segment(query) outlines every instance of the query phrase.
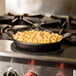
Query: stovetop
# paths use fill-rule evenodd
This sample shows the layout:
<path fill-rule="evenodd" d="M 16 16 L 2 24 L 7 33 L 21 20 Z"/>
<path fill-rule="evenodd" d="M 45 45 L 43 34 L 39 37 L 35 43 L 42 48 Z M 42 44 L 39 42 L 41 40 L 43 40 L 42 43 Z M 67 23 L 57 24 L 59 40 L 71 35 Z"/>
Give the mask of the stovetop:
<path fill-rule="evenodd" d="M 3 40 L 1 37 L 0 42 L 0 56 L 9 57 L 20 58 L 29 59 L 40 60 L 41 61 L 60 62 L 66 63 L 69 64 L 67 63 L 72 64 L 76 64 L 76 44 L 75 46 L 67 43 L 65 42 L 63 43 L 60 49 L 54 52 L 41 52 L 43 53 L 37 52 L 29 52 L 26 50 L 22 50 L 16 49 L 16 46 L 15 46 L 13 41 L 9 40 Z M 46 24 L 42 25 L 45 29 L 49 29 L 51 31 L 55 32 L 59 32 L 61 28 L 65 28 L 65 30 L 63 31 L 67 32 L 76 33 L 76 30 L 75 29 L 71 29 L 69 24 L 67 20 L 65 18 L 61 18 L 55 17 L 55 19 L 53 19 L 53 21 L 49 19 L 44 17 L 45 18 L 36 18 L 23 16 L 19 17 L 21 16 L 17 16 L 13 18 L 15 21 L 13 23 L 17 21 L 17 20 L 22 21 L 20 20 L 24 20 L 28 22 L 28 21 L 32 21 L 34 24 L 35 22 L 38 23 L 40 22 L 41 24 L 41 21 Z M 67 22 L 68 23 L 64 25 L 68 27 L 64 27 L 62 26 L 63 22 Z M 7 27 L 6 29 L 3 27 L 6 33 Z M 15 24 L 11 25 L 13 26 L 14 29 Z M 45 27 L 45 26 L 49 26 L 50 27 Z M 17 19 L 16 21 L 16 17 L 18 17 Z M 4 19 L 3 22 L 4 24 Z M 22 26 L 21 24 L 20 26 Z M 53 27 L 54 26 L 56 27 Z"/>
<path fill-rule="evenodd" d="M 13 41 L 7 40 L 0 40 L 0 56 L 14 57 L 19 58 L 33 59 L 37 60 L 50 61 L 58 62 L 71 63 L 75 64 L 76 62 L 76 46 L 68 45 L 70 44 L 63 44 L 62 47 L 63 51 L 59 52 L 50 52 L 44 53 L 46 52 L 41 53 L 35 52 L 27 52 L 25 49 L 24 51 L 20 50 L 13 50 L 12 47 Z"/>
<path fill-rule="evenodd" d="M 30 66 L 29 65 L 33 66 L 33 68 L 37 67 L 37 65 L 39 65 L 42 66 L 42 67 L 41 66 L 39 70 L 40 71 L 40 74 L 42 73 L 42 71 L 44 71 L 43 69 L 47 69 L 47 68 L 42 68 L 43 66 L 47 66 L 47 67 L 61 68 L 60 66 L 57 66 L 62 64 L 64 64 L 64 65 L 62 69 L 66 69 L 69 68 L 69 69 L 76 69 L 76 45 L 72 45 L 68 43 L 66 41 L 65 42 L 63 41 L 63 43 L 62 43 L 61 48 L 57 50 L 54 51 L 51 51 L 51 52 L 44 52 L 44 49 L 43 52 L 30 52 L 26 50 L 18 49 L 14 43 L 14 41 L 11 40 L 5 40 L 2 38 L 2 35 L 0 36 L 0 61 L 4 61 L 0 63 L 1 64 L 3 65 L 3 64 L 5 65 L 8 66 L 9 64 L 5 64 L 11 62 L 11 61 L 14 63 L 18 63 L 18 64 L 24 64 L 24 66 L 23 67 L 26 68 L 27 71 L 27 68 L 26 68 L 28 66 L 28 68 L 30 68 Z M 28 21 L 32 21 L 32 23 L 40 23 L 43 22 L 43 23 L 46 23 L 41 25 L 42 27 L 44 27 L 45 29 L 48 29 L 49 31 L 53 31 L 53 32 L 59 32 L 61 27 L 62 27 L 62 23 L 65 21 L 65 18 L 62 19 L 61 18 L 58 18 L 56 17 L 57 19 L 52 19 L 50 17 L 38 18 L 35 16 L 35 17 L 26 17 L 26 16 L 15 16 L 13 17 L 12 22 L 13 24 L 9 26 L 13 26 L 13 30 L 14 28 L 16 29 L 17 27 L 16 28 L 14 26 L 18 26 L 19 25 L 19 26 L 22 26 L 22 24 L 19 23 L 21 21 L 21 23 L 23 22 L 25 22 L 25 21 L 29 23 Z M 75 33 L 76 31 L 75 29 L 70 29 L 70 27 L 65 29 L 65 32 L 71 32 L 71 33 Z M 8 28 L 10 28 L 10 27 L 6 27 L 5 28 L 3 27 L 3 31 L 4 31 L 4 33 L 6 33 L 6 31 L 10 30 Z M 7 19 L 4 18 L 4 19 L 2 23 L 4 23 L 4 22 L 8 24 L 9 23 L 10 24 Z M 46 74 L 44 74 L 44 76 L 47 74 L 47 70 L 45 70 L 46 72 L 45 72 Z M 71 72 L 72 70 L 70 72 L 69 75 L 73 75 L 71 74 L 72 72 Z M 20 66 L 21 67 L 21 65 L 17 66 L 17 68 Z M 49 72 L 51 72 L 49 69 L 49 68 L 48 68 Z M 18 28 L 17 32 L 20 29 Z M 18 22 L 19 24 L 16 24 Z M 14 64 L 14 65 L 17 65 L 17 64 Z M 53 70 L 51 74 L 53 73 Z M 25 28 L 23 27 L 22 29 Z M 1 19 L 0 21 L 2 21 Z M 26 23 L 24 25 L 26 25 Z M 65 28 L 64 26 L 63 28 Z M 25 65 L 26 63 L 27 65 Z M 14 66 L 16 68 L 16 66 Z M 24 67 L 24 66 L 26 66 L 26 67 Z M 13 62 L 12 59 L 13 59 Z M 41 76 L 41 75 L 38 75 Z M 22 21 L 22 20 L 24 20 Z M 27 20 L 29 20 L 27 21 Z M 30 23 L 30 24 L 32 24 Z M 49 26 L 47 27 L 47 26 Z M 7 62 L 5 63 L 5 62 Z M 72 64 L 74 64 L 72 65 Z M 67 73 L 68 74 L 68 72 Z M 42 75 L 43 76 L 43 74 Z M 27 19 L 27 20 L 26 19 Z M 5 20 L 5 21 L 4 20 Z M 7 21 L 6 20 L 7 20 Z M 10 21 L 11 22 L 11 21 Z M 7 22 L 8 22 L 8 23 Z M 20 24 L 20 25 L 19 24 Z M 66 24 L 65 24 L 66 25 Z M 55 27 L 54 26 L 55 26 Z M 20 28 L 21 29 L 21 28 Z M 69 29 L 70 29 L 70 30 Z M 34 66 L 33 65 L 34 65 Z M 36 66 L 35 65 L 36 65 Z M 3 67 L 3 66 L 2 66 Z M 42 68 L 42 69 L 41 68 Z M 5 70 L 5 69 L 4 69 Z M 41 70 L 40 70 L 41 69 Z M 58 70 L 58 69 L 57 70 Z M 35 70 L 36 71 L 36 70 Z M 55 71 L 54 71 L 55 72 Z M 19 72 L 20 73 L 20 72 Z M 2 74 L 2 73 L 1 73 Z M 49 73 L 48 73 L 49 74 Z"/>

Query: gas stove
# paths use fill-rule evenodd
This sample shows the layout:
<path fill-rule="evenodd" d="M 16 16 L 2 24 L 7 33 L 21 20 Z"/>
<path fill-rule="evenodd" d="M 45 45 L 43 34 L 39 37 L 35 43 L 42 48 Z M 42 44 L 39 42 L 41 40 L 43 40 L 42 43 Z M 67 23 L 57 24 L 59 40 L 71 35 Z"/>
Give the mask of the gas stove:
<path fill-rule="evenodd" d="M 11 75 L 12 74 L 16 74 L 16 76 L 21 75 L 28 76 L 26 75 L 30 74 L 29 76 L 32 74 L 34 76 L 48 76 L 46 75 L 52 76 L 50 75 L 55 76 L 55 75 L 58 76 L 58 74 L 63 73 L 63 76 L 66 74 L 67 75 L 72 76 L 73 74 L 73 70 L 71 69 L 76 69 L 76 53 L 75 55 L 76 49 L 76 43 L 74 44 L 65 39 L 62 44 L 60 49 L 56 50 L 58 51 L 46 52 L 29 52 L 26 50 L 24 50 L 17 48 L 15 44 L 14 45 L 14 41 L 10 40 L 6 40 L 2 38 L 0 41 L 0 62 L 1 60 L 0 64 L 2 64 L 3 68 L 1 68 L 1 71 L 4 67 L 4 70 L 1 75 L 7 76 L 5 75 L 7 74 Z M 62 29 L 63 33 L 67 32 L 74 33 L 76 32 L 76 30 L 74 29 L 69 28 L 71 27 L 69 22 L 70 18 L 67 16 L 68 17 L 64 17 L 52 16 L 48 17 L 41 15 L 34 16 L 30 16 L 26 14 L 25 15 L 19 16 L 8 16 L 12 18 L 10 22 L 6 24 L 7 23 L 1 22 L 0 21 L 1 25 L 1 33 L 3 36 L 3 33 L 9 31 L 9 27 L 10 28 L 17 31 L 22 30 L 28 29 L 32 27 L 33 26 L 35 26 L 36 29 L 39 25 L 40 28 L 46 29 L 50 31 L 51 29 L 51 31 L 59 33 L 60 29 Z M 63 27 L 63 23 L 66 22 L 66 23 Z M 17 70 L 20 69 L 20 72 Z M 11 60 L 12 62 L 12 63 L 11 65 Z M 61 65 L 64 64 L 64 66 Z M 12 67 L 12 68 L 9 67 L 13 66 Z M 10 70 L 9 72 L 7 71 Z M 5 27 L 4 25 L 5 23 Z M 73 40 L 75 40 L 74 38 Z M 13 59 L 13 62 L 12 60 Z"/>
<path fill-rule="evenodd" d="M 16 16 L 12 14 L 9 14 L 5 16 L 10 17 L 12 16 L 13 18 L 9 24 L 10 24 L 12 25 L 10 26 L 8 26 L 8 25 L 2 28 L 2 33 L 5 32 L 9 31 L 9 28 L 11 28 L 10 30 L 15 28 L 12 28 L 15 26 L 16 26 L 20 24 L 22 26 L 20 23 L 17 22 L 21 21 L 21 24 L 23 22 L 24 27 L 25 25 L 26 24 L 28 26 L 27 24 L 22 21 L 25 21 L 29 24 L 30 27 L 34 26 L 37 28 L 39 25 L 35 26 L 35 23 L 36 24 L 40 24 L 42 25 L 39 27 L 46 29 L 48 29 L 50 32 L 50 30 L 55 32 L 59 32 L 61 28 L 64 32 L 68 32 L 75 33 L 76 31 L 75 30 L 68 28 L 70 27 L 70 23 L 69 23 L 72 19 L 70 17 L 66 16 L 53 16 L 47 17 L 43 15 L 31 15 L 33 16 L 26 14 L 25 14 L 21 16 Z M 73 43 L 67 41 L 66 39 L 65 44 L 62 44 L 62 47 L 58 50 L 54 52 L 51 52 L 46 54 L 46 51 L 45 53 L 41 53 L 46 57 L 46 56 L 50 56 L 46 58 L 48 58 L 53 55 L 57 54 L 58 57 L 57 60 L 55 59 L 57 61 L 58 60 L 59 62 L 60 60 L 64 62 L 66 62 L 70 63 L 68 62 L 72 63 L 72 60 L 71 62 L 70 59 L 71 61 L 73 57 L 75 59 L 75 53 L 76 47 Z M 14 44 L 14 43 L 15 42 L 11 43 L 12 41 L 7 40 L 3 41 L 5 40 L 0 40 L 4 42 L 1 43 L 5 42 L 4 44 L 1 45 L 3 45 L 7 43 L 10 49 L 11 46 L 10 52 L 11 50 L 12 52 L 17 54 L 18 53 L 23 55 L 21 55 L 23 58 L 26 53 L 27 55 L 29 52 L 22 50 L 22 52 L 19 48 L 18 50 Z M 43 58 L 39 57 L 43 60 L 48 60 L 45 58 Z M 6 50 L 2 52 L 5 52 L 9 50 L 7 49 L 3 49 Z M 18 30 L 22 28 L 18 28 L 16 29 L 14 30 Z M 66 23 L 63 27 L 63 23 L 66 22 Z M 69 54 L 69 50 L 70 51 L 72 55 Z M 74 49 L 74 52 L 72 52 L 72 49 Z M 33 19 L 36 20 L 34 23 Z M 74 59 L 73 63 L 74 62 L 75 63 L 76 62 Z M 71 44 L 69 46 L 68 42 L 69 43 Z M 39 54 L 40 56 L 40 53 L 36 53 Z M 41 24 L 42 22 L 44 24 Z M 32 55 L 34 53 L 33 51 Z M 30 52 L 29 56 L 31 54 Z M 11 57 L 13 55 L 12 53 Z M 73 40 L 75 40 L 74 38 Z M 8 44 L 7 42 L 9 42 Z M 73 45 L 71 45 L 72 43 Z M 2 48 L 1 50 L 3 50 Z M 25 52 L 25 54 L 23 53 Z M 58 54 L 59 52 L 59 56 Z M 15 56 L 17 56 L 16 54 Z M 12 27 L 11 26 L 14 26 Z M 51 54 L 52 53 L 54 54 Z"/>

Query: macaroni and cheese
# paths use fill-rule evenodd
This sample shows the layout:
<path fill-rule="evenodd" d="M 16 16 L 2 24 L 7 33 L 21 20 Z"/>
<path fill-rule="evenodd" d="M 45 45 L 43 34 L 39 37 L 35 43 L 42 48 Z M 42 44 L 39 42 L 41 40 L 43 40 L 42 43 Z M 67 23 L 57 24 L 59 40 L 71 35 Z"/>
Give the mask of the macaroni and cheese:
<path fill-rule="evenodd" d="M 62 40 L 62 35 L 60 35 L 56 33 L 50 33 L 45 31 L 41 31 L 31 30 L 30 31 L 18 32 L 15 34 L 13 34 L 14 39 L 24 42 L 31 43 L 41 44 L 44 43 L 51 43 L 60 42 L 58 41 Z"/>

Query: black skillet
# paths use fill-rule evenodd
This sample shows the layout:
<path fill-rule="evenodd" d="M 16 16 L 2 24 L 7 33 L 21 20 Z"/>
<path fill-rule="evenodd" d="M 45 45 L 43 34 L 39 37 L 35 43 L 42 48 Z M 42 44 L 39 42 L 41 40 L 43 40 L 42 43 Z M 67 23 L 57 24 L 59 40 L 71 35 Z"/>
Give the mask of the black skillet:
<path fill-rule="evenodd" d="M 12 35 L 13 33 L 14 35 L 17 31 L 10 29 L 7 33 L 3 33 L 3 37 L 7 39 L 13 40 L 14 42 L 14 43 L 18 49 L 20 48 L 21 49 L 33 52 L 47 52 L 56 51 L 61 48 L 61 44 L 63 39 L 71 34 L 69 33 L 65 33 L 63 36 L 62 40 L 58 42 L 52 43 L 39 44 L 29 43 L 22 42 L 14 39 Z M 36 29 L 36 30 L 40 30 L 45 31 L 43 30 L 47 31 L 49 30 L 42 29 L 39 27 L 37 28 Z M 60 32 L 62 30 L 61 28 Z M 30 30 L 29 28 L 28 30 Z"/>
<path fill-rule="evenodd" d="M 62 40 L 58 42 L 54 43 L 40 44 L 27 43 L 16 40 L 12 37 L 13 32 L 11 30 L 12 34 L 8 33 L 4 34 L 6 33 L 2 34 L 6 36 L 3 37 L 7 37 L 7 39 L 13 40 L 17 48 L 20 49 L 18 48 L 25 50 L 35 52 L 45 52 L 58 51 L 56 50 L 60 49 L 62 41 L 65 37 L 69 35 L 69 33 L 67 33 L 64 35 L 63 36 Z"/>

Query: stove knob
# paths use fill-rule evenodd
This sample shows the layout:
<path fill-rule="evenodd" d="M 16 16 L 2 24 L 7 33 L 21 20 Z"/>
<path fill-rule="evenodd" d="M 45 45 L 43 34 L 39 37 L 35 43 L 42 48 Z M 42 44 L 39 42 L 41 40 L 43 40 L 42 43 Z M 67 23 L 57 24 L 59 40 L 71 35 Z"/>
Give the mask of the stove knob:
<path fill-rule="evenodd" d="M 36 74 L 32 72 L 27 72 L 29 73 L 25 73 L 24 76 L 38 76 Z"/>
<path fill-rule="evenodd" d="M 15 71 L 8 71 L 4 73 L 4 76 L 18 76 L 17 72 Z"/>

